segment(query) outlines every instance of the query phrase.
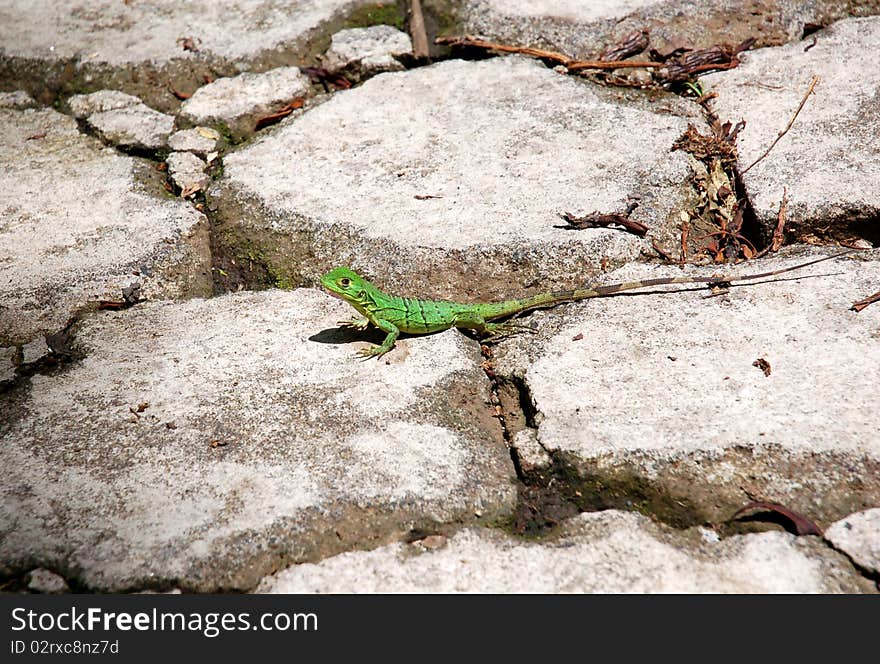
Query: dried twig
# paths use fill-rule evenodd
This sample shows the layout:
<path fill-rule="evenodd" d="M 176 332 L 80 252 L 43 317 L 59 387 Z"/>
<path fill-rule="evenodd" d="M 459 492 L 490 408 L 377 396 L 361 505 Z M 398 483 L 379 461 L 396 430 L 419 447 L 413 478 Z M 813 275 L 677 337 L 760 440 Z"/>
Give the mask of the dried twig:
<path fill-rule="evenodd" d="M 410 14 L 409 29 L 413 45 L 413 56 L 419 60 L 425 60 L 430 56 L 424 18 L 421 6 L 420 0 L 410 0 Z"/>
<path fill-rule="evenodd" d="M 570 213 L 561 213 L 559 216 L 568 224 L 562 228 L 581 230 L 585 228 L 606 227 L 613 225 L 618 225 L 623 227 L 627 231 L 643 238 L 649 229 L 646 225 L 632 220 L 625 216 L 620 214 L 604 214 L 596 212 L 578 218 Z"/>
<path fill-rule="evenodd" d="M 463 37 L 439 37 L 435 39 L 435 43 L 456 46 L 472 47 L 511 53 L 518 53 L 552 61 L 561 64 L 571 71 L 586 69 L 615 69 L 627 67 L 662 67 L 665 63 L 649 61 L 581 61 L 570 58 L 560 53 L 536 48 L 513 46 L 486 41 L 468 36 Z"/>
<path fill-rule="evenodd" d="M 818 75 L 814 75 L 806 92 L 797 108 L 786 126 L 778 135 L 768 148 L 758 158 L 739 174 L 744 175 L 759 162 L 764 159 L 783 136 L 789 131 L 806 102 L 808 98 L 813 91 L 820 79 Z"/>
<path fill-rule="evenodd" d="M 787 207 L 787 190 L 784 186 L 783 192 L 783 196 L 780 204 L 780 208 L 778 213 L 777 224 L 774 230 L 771 242 L 770 249 L 773 252 L 779 251 L 784 241 L 784 229 L 786 221 Z"/>
<path fill-rule="evenodd" d="M 607 48 L 598 58 L 602 61 L 606 61 L 610 62 L 619 61 L 642 52 L 647 48 L 649 41 L 649 30 L 645 29 L 639 29 L 625 36 L 621 41 L 614 45 Z"/>
<path fill-rule="evenodd" d="M 853 303 L 851 310 L 859 312 L 871 304 L 880 301 L 880 290 L 872 295 Z"/>
<path fill-rule="evenodd" d="M 679 262 L 682 264 L 686 263 L 688 259 L 688 241 L 690 229 L 690 225 L 688 220 L 683 220 L 681 228 L 681 239 L 680 258 Z"/>

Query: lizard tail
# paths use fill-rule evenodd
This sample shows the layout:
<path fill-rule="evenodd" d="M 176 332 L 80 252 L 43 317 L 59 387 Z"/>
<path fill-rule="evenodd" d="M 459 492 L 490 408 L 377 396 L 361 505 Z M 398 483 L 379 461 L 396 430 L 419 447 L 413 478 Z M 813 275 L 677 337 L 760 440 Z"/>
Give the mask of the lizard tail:
<path fill-rule="evenodd" d="M 775 276 L 852 253 L 853 249 L 778 270 L 756 274 L 737 276 L 693 276 L 671 277 L 648 279 L 575 290 L 546 292 L 531 297 L 490 304 L 481 305 L 481 313 L 486 320 L 508 316 L 529 310 L 552 307 L 567 302 L 572 302 L 585 299 L 608 296 L 626 291 L 660 286 L 694 284 L 723 285 L 735 281 L 746 281 Z"/>

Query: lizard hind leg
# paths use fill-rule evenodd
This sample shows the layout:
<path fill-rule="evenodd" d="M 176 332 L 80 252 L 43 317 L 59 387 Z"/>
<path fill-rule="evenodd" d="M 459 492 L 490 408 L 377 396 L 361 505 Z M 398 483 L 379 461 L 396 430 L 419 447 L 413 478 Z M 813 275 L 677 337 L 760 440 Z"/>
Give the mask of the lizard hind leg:
<path fill-rule="evenodd" d="M 507 321 L 499 323 L 486 322 L 482 331 L 490 335 L 483 341 L 490 342 L 494 342 L 507 337 L 523 332 L 536 333 L 537 331 L 534 327 L 520 323 L 515 323 L 511 321 Z"/>

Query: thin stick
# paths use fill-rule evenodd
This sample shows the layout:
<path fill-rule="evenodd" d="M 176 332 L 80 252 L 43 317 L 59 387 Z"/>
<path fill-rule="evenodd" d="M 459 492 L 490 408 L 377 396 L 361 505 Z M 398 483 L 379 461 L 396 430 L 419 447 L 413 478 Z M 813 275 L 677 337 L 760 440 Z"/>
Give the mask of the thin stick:
<path fill-rule="evenodd" d="M 557 52 L 528 47 L 513 46 L 491 42 L 467 36 L 468 37 L 437 37 L 435 43 L 460 46 L 469 46 L 511 53 L 517 53 L 554 61 L 565 66 L 572 71 L 583 69 L 608 69 L 650 67 L 664 67 L 665 63 L 649 61 L 583 61 L 575 60 Z"/>
<path fill-rule="evenodd" d="M 424 18 L 421 6 L 420 0 L 410 0 L 410 12 L 411 16 L 410 23 L 410 30 L 413 46 L 413 55 L 416 59 L 423 60 L 430 56 Z"/>
<path fill-rule="evenodd" d="M 880 290 L 874 294 L 856 302 L 852 304 L 851 310 L 859 312 L 871 304 L 880 301 Z"/>
<path fill-rule="evenodd" d="M 688 241 L 690 229 L 690 223 L 686 220 L 682 222 L 681 233 L 680 264 L 686 263 L 688 259 Z"/>
<path fill-rule="evenodd" d="M 783 244 L 784 240 L 784 230 L 786 222 L 787 206 L 787 188 L 784 186 L 782 201 L 781 199 L 777 223 L 773 233 L 770 249 L 773 253 L 779 250 Z"/>
<path fill-rule="evenodd" d="M 744 175 L 754 166 L 768 155 L 782 137 L 789 131 L 806 102 L 811 93 L 813 92 L 816 85 L 820 80 L 818 75 L 814 75 L 807 90 L 802 99 L 799 105 L 792 116 L 787 125 L 778 135 L 765 152 L 761 155 L 744 170 L 739 175 Z"/>

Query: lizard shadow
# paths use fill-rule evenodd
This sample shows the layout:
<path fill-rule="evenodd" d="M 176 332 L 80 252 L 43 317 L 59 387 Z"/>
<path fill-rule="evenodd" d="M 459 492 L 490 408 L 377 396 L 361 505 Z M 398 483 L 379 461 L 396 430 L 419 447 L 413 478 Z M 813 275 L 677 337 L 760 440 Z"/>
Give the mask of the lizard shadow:
<path fill-rule="evenodd" d="M 325 329 L 318 332 L 308 338 L 309 341 L 320 343 L 339 345 L 361 341 L 368 342 L 378 345 L 382 343 L 386 337 L 386 333 L 372 326 L 366 330 L 361 331 L 353 328 L 334 327 Z M 397 337 L 401 340 L 415 336 L 402 333 Z"/>

